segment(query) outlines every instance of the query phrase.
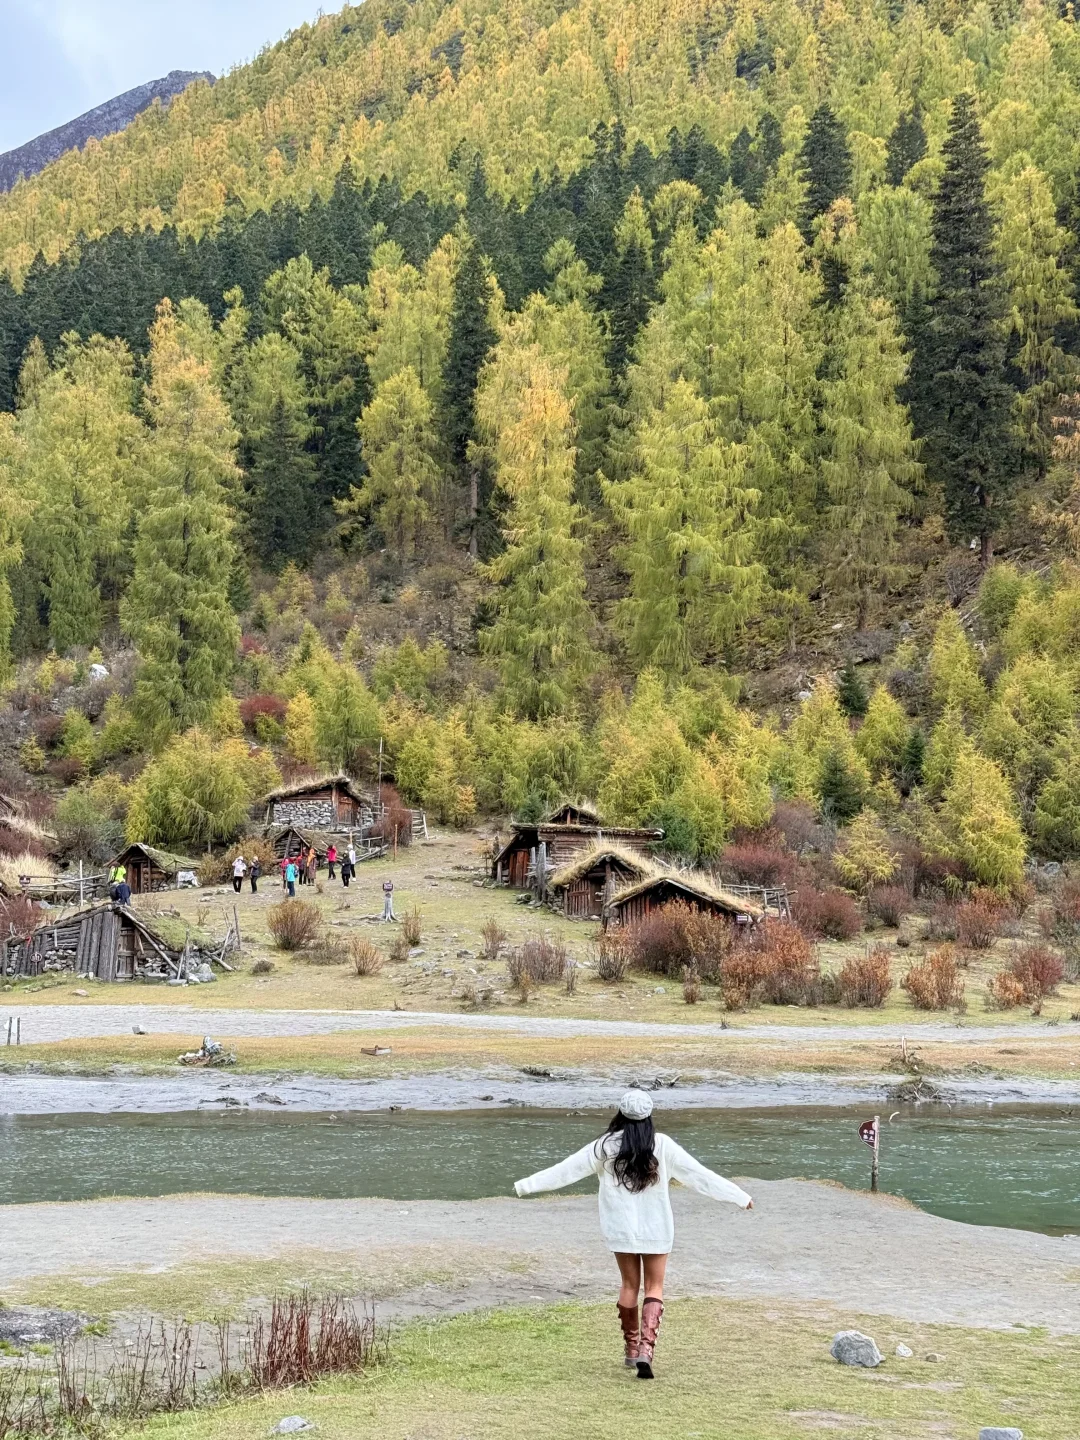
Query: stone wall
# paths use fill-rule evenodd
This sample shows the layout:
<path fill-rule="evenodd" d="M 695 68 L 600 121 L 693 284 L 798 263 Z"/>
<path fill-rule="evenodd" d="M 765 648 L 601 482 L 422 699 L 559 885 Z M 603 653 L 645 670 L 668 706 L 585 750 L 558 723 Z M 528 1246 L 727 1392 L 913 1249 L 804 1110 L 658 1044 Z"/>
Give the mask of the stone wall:
<path fill-rule="evenodd" d="M 302 829 L 330 830 L 336 827 L 337 819 L 334 804 L 331 798 L 304 797 L 293 799 L 275 801 L 273 805 L 273 823 L 277 825 L 294 825 Z"/>

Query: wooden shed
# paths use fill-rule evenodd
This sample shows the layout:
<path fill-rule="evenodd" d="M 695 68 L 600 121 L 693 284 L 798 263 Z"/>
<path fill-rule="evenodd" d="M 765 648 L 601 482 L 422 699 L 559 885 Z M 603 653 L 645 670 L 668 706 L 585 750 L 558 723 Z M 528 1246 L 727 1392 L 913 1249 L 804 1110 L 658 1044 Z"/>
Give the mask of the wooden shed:
<path fill-rule="evenodd" d="M 320 865 L 324 864 L 331 837 L 324 832 L 304 829 L 294 825 L 287 825 L 267 832 L 267 837 L 279 859 L 306 853 L 313 845 Z"/>
<path fill-rule="evenodd" d="M 653 911 L 676 900 L 686 903 L 696 910 L 728 918 L 734 923 L 742 925 L 756 923 L 764 917 L 761 907 L 747 899 L 722 890 L 707 877 L 688 872 L 682 873 L 660 870 L 615 892 L 604 907 L 603 918 L 605 927 L 635 924 Z"/>
<path fill-rule="evenodd" d="M 512 821 L 512 836 L 493 857 L 491 872 L 494 881 L 522 890 L 534 886 L 542 892 L 546 891 L 553 874 L 568 866 L 583 853 L 603 844 L 647 857 L 663 837 L 663 830 L 658 828 L 609 826 L 603 825 L 592 806 L 567 802 L 536 823 Z"/>
<path fill-rule="evenodd" d="M 166 980 L 179 974 L 182 956 L 129 907 L 107 902 L 94 905 L 74 914 L 50 920 L 38 926 L 29 937 L 9 939 L 3 946 L 3 971 L 6 975 L 25 976 L 69 972 L 77 976 L 91 976 L 103 982 L 128 981 L 138 978 Z"/>
<path fill-rule="evenodd" d="M 567 917 L 601 919 L 605 905 L 618 890 L 655 874 L 657 868 L 642 856 L 625 847 L 600 842 L 579 853 L 574 859 L 550 876 L 548 883 L 548 896 L 552 905 Z"/>
<path fill-rule="evenodd" d="M 265 798 L 265 823 L 269 826 L 283 827 L 291 825 L 307 831 L 335 831 L 357 829 L 373 823 L 375 807 L 371 799 L 345 774 L 337 773 L 295 782 L 269 793 Z"/>
<path fill-rule="evenodd" d="M 109 868 L 110 872 L 120 865 L 125 866 L 127 882 L 133 893 L 147 893 L 177 886 L 182 873 L 197 873 L 198 862 L 190 858 L 161 850 L 143 843 L 131 844 L 113 860 Z"/>

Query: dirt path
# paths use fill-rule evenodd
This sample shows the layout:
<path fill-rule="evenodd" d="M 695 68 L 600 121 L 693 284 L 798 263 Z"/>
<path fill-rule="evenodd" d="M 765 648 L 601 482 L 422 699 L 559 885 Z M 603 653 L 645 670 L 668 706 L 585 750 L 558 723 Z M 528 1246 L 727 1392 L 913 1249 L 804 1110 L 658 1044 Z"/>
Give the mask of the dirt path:
<path fill-rule="evenodd" d="M 619 1036 L 634 1039 L 668 1038 L 773 1041 L 779 1046 L 842 1040 L 899 1043 L 902 1036 L 928 1043 L 965 1043 L 1011 1039 L 1057 1039 L 1074 1032 L 1080 1039 L 1080 1023 L 1037 1028 L 1030 1025 L 977 1025 L 914 1021 L 904 1025 L 818 1024 L 681 1024 L 419 1011 L 205 1009 L 186 1006 L 155 1006 L 134 1002 L 129 1004 L 25 1005 L 12 1010 L 21 1016 L 23 1045 L 131 1034 L 135 1025 L 150 1033 L 194 1036 L 209 1033 L 217 1037 L 290 1037 L 425 1025 L 549 1037 Z"/>
<path fill-rule="evenodd" d="M 183 1196 L 168 1200 L 143 1199 L 21 1206 L 6 1208 L 0 1260 L 0 1291 L 10 1297 L 30 1293 L 42 1277 L 79 1275 L 101 1281 L 118 1272 L 149 1272 L 165 1285 L 173 1268 L 294 1259 L 296 1281 L 320 1266 L 355 1269 L 373 1291 L 392 1294 L 381 1313 L 434 1313 L 533 1300 L 609 1298 L 615 1267 L 600 1245 L 594 1197 L 458 1202 L 344 1201 Z M 1080 1333 L 1080 1237 L 1053 1238 L 1033 1233 L 964 1225 L 928 1215 L 897 1201 L 809 1181 L 747 1181 L 756 1209 L 750 1214 L 677 1190 L 673 1195 L 678 1237 L 669 1278 L 670 1295 L 708 1294 L 829 1304 L 917 1321 L 1000 1328 L 1027 1325 Z M 414 1277 L 408 1290 L 396 1283 L 403 1274 Z M 426 1271 L 437 1278 L 417 1283 Z"/>

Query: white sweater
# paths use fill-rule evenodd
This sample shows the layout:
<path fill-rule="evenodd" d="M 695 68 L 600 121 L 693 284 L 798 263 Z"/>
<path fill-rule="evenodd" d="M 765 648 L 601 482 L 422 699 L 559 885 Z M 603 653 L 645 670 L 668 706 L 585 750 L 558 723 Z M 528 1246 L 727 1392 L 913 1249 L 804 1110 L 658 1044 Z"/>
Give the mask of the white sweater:
<path fill-rule="evenodd" d="M 561 1162 L 515 1183 L 515 1191 L 518 1196 L 559 1189 L 595 1173 L 599 1178 L 599 1209 L 601 1234 L 611 1251 L 635 1254 L 665 1254 L 671 1252 L 674 1236 L 674 1225 L 668 1190 L 672 1178 L 704 1195 L 747 1208 L 752 1198 L 736 1185 L 704 1167 L 666 1134 L 656 1133 L 655 1152 L 659 1168 L 658 1182 L 635 1194 L 616 1182 L 611 1166 L 622 1142 L 618 1134 L 601 1137 Z"/>

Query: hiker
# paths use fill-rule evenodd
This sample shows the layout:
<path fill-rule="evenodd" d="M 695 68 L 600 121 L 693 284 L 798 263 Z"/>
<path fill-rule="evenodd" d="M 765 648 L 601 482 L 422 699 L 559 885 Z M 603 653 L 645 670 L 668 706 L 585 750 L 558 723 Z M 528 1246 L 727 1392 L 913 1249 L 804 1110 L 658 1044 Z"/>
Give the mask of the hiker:
<path fill-rule="evenodd" d="M 126 876 L 123 876 L 120 881 L 112 886 L 110 893 L 110 897 L 113 902 L 120 905 L 125 906 L 129 903 L 131 896 L 131 889 L 126 880 Z"/>
<path fill-rule="evenodd" d="M 126 881 L 126 867 L 118 863 L 112 870 L 109 877 L 110 883 L 114 886 L 118 885 L 122 882 Z"/>
<path fill-rule="evenodd" d="M 394 885 L 392 879 L 388 877 L 383 881 L 382 887 L 384 898 L 384 909 L 382 918 L 383 922 L 389 922 L 397 920 L 393 910 L 393 897 Z"/>
<path fill-rule="evenodd" d="M 298 876 L 298 868 L 294 860 L 290 858 L 287 863 L 285 870 L 285 881 L 288 894 L 290 898 L 294 898 L 296 893 L 296 884 Z"/>
<path fill-rule="evenodd" d="M 599 1212 L 601 1235 L 615 1256 L 622 1281 L 617 1306 L 624 1344 L 624 1365 L 642 1379 L 653 1379 L 652 1365 L 663 1309 L 663 1284 L 675 1230 L 667 1186 L 672 1179 L 713 1199 L 727 1201 L 747 1210 L 753 1209 L 752 1198 L 736 1185 L 707 1169 L 665 1134 L 654 1131 L 652 1097 L 644 1090 L 632 1089 L 623 1094 L 618 1111 L 603 1135 L 560 1163 L 516 1182 L 514 1189 L 518 1197 L 559 1189 L 595 1174 L 599 1180 Z M 638 1295 L 643 1283 L 644 1297 L 639 1318 Z"/>
<path fill-rule="evenodd" d="M 282 888 L 286 890 L 287 886 L 286 872 L 289 861 L 287 854 L 281 858 L 280 867 Z"/>
<path fill-rule="evenodd" d="M 256 855 L 252 861 L 249 873 L 251 891 L 252 895 L 257 893 L 257 882 L 261 875 L 261 863 Z"/>
<path fill-rule="evenodd" d="M 307 884 L 312 885 L 316 884 L 317 868 L 317 854 L 313 845 L 308 850 L 306 866 L 307 870 Z"/>
<path fill-rule="evenodd" d="M 335 868 L 338 853 L 336 847 L 331 840 L 327 850 L 328 880 L 335 880 Z"/>
<path fill-rule="evenodd" d="M 340 873 L 343 886 L 348 889 L 351 879 L 355 874 L 355 853 L 351 846 L 341 862 Z"/>
<path fill-rule="evenodd" d="M 242 853 L 234 859 L 232 867 L 232 881 L 235 894 L 241 894 L 243 879 L 248 867 Z"/>

